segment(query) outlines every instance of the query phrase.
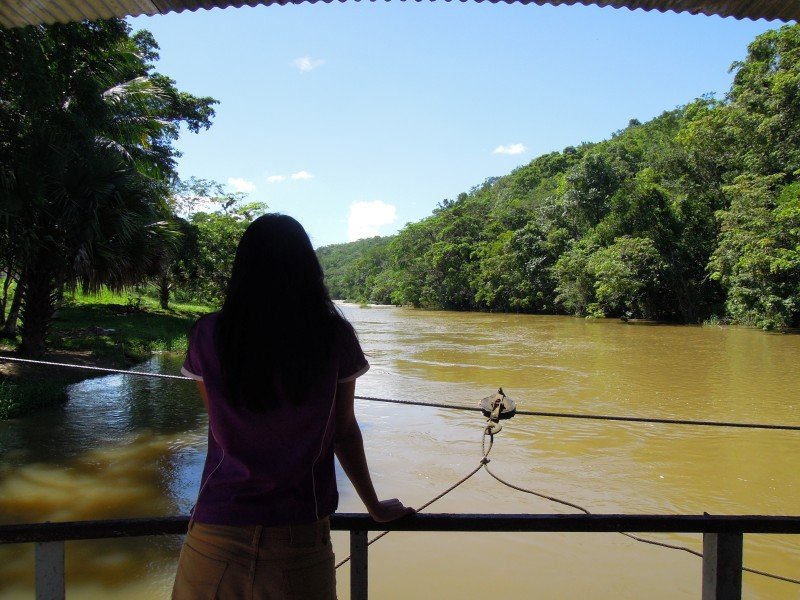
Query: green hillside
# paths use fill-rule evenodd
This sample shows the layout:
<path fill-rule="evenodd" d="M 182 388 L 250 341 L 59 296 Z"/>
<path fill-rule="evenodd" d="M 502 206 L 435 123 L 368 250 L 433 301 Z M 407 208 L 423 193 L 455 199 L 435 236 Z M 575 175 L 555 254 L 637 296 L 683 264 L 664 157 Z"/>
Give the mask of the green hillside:
<path fill-rule="evenodd" d="M 398 235 L 321 248 L 319 252 L 334 297 L 432 308 L 633 317 L 693 323 L 712 318 L 770 329 L 800 326 L 800 26 L 789 26 L 760 35 L 750 44 L 745 62 L 734 64 L 735 79 L 725 99 L 700 98 L 643 124 L 635 120 L 603 142 L 576 146 L 538 157 L 504 177 L 490 179 L 452 200 L 443 201 L 427 219 L 403 227 Z"/>

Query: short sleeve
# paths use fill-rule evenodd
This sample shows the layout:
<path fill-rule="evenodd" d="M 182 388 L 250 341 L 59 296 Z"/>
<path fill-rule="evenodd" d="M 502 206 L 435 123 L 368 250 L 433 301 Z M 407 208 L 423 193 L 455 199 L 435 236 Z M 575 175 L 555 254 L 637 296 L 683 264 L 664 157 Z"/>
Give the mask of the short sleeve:
<path fill-rule="evenodd" d="M 342 339 L 340 343 L 339 354 L 339 367 L 337 379 L 338 384 L 353 381 L 368 371 L 370 366 L 364 354 L 354 330 L 349 323 L 345 323 L 342 329 Z"/>
<path fill-rule="evenodd" d="M 188 347 L 185 360 L 181 369 L 181 373 L 185 376 L 198 381 L 203 381 L 203 370 L 199 360 L 198 338 L 199 320 L 189 333 Z"/>

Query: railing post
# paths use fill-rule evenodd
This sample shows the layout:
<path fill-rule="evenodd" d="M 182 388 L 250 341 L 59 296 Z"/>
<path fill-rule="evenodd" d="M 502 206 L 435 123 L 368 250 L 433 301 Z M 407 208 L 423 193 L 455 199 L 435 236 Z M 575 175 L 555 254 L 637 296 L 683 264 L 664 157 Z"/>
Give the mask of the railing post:
<path fill-rule="evenodd" d="M 351 530 L 350 535 L 351 575 L 351 600 L 367 600 L 368 596 L 368 544 L 367 531 L 355 530 Z"/>
<path fill-rule="evenodd" d="M 703 571 L 702 600 L 741 600 L 742 594 L 743 533 L 703 533 Z"/>
<path fill-rule="evenodd" d="M 64 600 L 65 594 L 64 541 L 52 541 L 52 542 L 35 543 L 35 580 L 36 600 Z"/>

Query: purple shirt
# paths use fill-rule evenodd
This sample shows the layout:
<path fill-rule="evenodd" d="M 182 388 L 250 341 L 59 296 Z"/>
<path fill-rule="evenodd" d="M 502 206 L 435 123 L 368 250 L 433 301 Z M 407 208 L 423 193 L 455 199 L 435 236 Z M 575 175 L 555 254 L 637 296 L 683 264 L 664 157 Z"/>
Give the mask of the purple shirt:
<path fill-rule="evenodd" d="M 319 366 L 319 379 L 312 394 L 301 404 L 292 404 L 265 377 L 264 394 L 278 395 L 275 408 L 262 413 L 230 404 L 226 398 L 219 361 L 213 343 L 213 331 L 218 315 L 214 313 L 199 320 L 190 335 L 187 357 L 181 370 L 184 375 L 204 382 L 208 396 L 209 422 L 208 451 L 193 516 L 199 522 L 223 525 L 259 525 L 272 526 L 314 522 L 334 512 L 339 504 L 335 476 L 333 443 L 335 432 L 335 391 L 338 383 L 352 381 L 367 371 L 369 366 L 353 330 L 349 325 L 342 327 L 329 363 Z"/>

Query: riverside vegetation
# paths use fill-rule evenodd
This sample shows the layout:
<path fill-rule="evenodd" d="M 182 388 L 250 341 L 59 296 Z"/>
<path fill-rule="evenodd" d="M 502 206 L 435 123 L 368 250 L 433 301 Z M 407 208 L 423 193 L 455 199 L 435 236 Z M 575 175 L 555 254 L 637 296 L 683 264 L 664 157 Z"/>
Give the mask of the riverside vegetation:
<path fill-rule="evenodd" d="M 106 289 L 93 294 L 77 294 L 66 297 L 55 318 L 47 340 L 50 353 L 47 360 L 123 369 L 144 360 L 154 352 L 186 352 L 187 332 L 200 315 L 212 310 L 207 306 L 185 303 L 175 303 L 167 310 L 161 309 L 157 289 L 150 287 L 128 293 L 114 293 Z M 24 365 L 0 362 L 0 419 L 15 418 L 66 400 L 66 386 L 94 375 L 91 371 Z M 0 345 L 0 351 L 11 352 L 14 348 L 14 340 L 9 340 Z"/>
<path fill-rule="evenodd" d="M 693 322 L 712 320 L 773 328 L 797 327 L 800 315 L 800 26 L 786 26 L 755 38 L 744 61 L 736 64 L 733 84 L 725 99 L 701 98 L 645 123 L 634 121 L 604 142 L 576 146 L 541 156 L 503 177 L 493 178 L 451 200 L 442 201 L 430 217 L 406 226 L 398 235 L 319 249 L 331 293 L 339 298 L 433 308 L 613 316 Z M 154 70 L 159 48 L 149 31 L 132 32 L 123 20 L 109 20 L 0 30 L 0 202 L 0 336 L 9 341 L 4 349 L 32 358 L 53 357 L 49 352 L 73 352 L 72 358 L 118 365 L 157 347 L 179 349 L 172 333 L 146 338 L 158 323 L 189 323 L 195 313 L 174 302 L 214 306 L 222 296 L 238 237 L 267 206 L 227 192 L 213 180 L 177 180 L 175 142 L 183 126 L 196 133 L 211 126 L 216 100 L 180 91 L 170 78 Z M 62 398 L 66 378 L 54 384 L 20 378 L 19 371 L 4 367 L 0 375 L 1 419 Z M 74 307 L 72 303 L 107 289 L 117 293 L 139 288 L 153 291 L 147 313 L 131 309 L 122 322 L 108 305 Z M 84 325 L 62 327 L 72 316 Z"/>
<path fill-rule="evenodd" d="M 707 321 L 779 329 L 800 326 L 800 26 L 794 25 L 763 33 L 749 45 L 746 60 L 733 64 L 734 80 L 724 100 L 705 96 L 644 123 L 635 120 L 604 142 L 583 144 L 540 156 L 506 176 L 492 178 L 451 200 L 443 200 L 427 219 L 406 225 L 398 234 L 320 248 L 318 252 L 334 297 L 359 301 L 432 308 L 627 317 L 693 323 Z"/>
<path fill-rule="evenodd" d="M 149 31 L 132 32 L 125 20 L 113 20 L 0 29 L 0 159 L 0 334 L 7 342 L 4 349 L 31 358 L 66 358 L 120 367 L 154 349 L 178 349 L 197 310 L 176 305 L 173 301 L 213 303 L 221 296 L 238 237 L 247 225 L 266 206 L 227 192 L 216 182 L 195 179 L 179 182 L 175 169 L 178 153 L 173 145 L 183 127 L 196 133 L 211 126 L 216 100 L 180 91 L 170 78 L 154 70 L 159 48 Z M 64 386 L 76 376 L 56 371 L 52 380 L 30 368 L 12 368 L 6 362 L 0 371 L 0 419 L 22 414 L 64 398 Z M 117 297 L 112 305 L 101 299 L 105 289 L 120 292 L 143 287 L 156 292 L 156 301 L 130 304 Z"/>

